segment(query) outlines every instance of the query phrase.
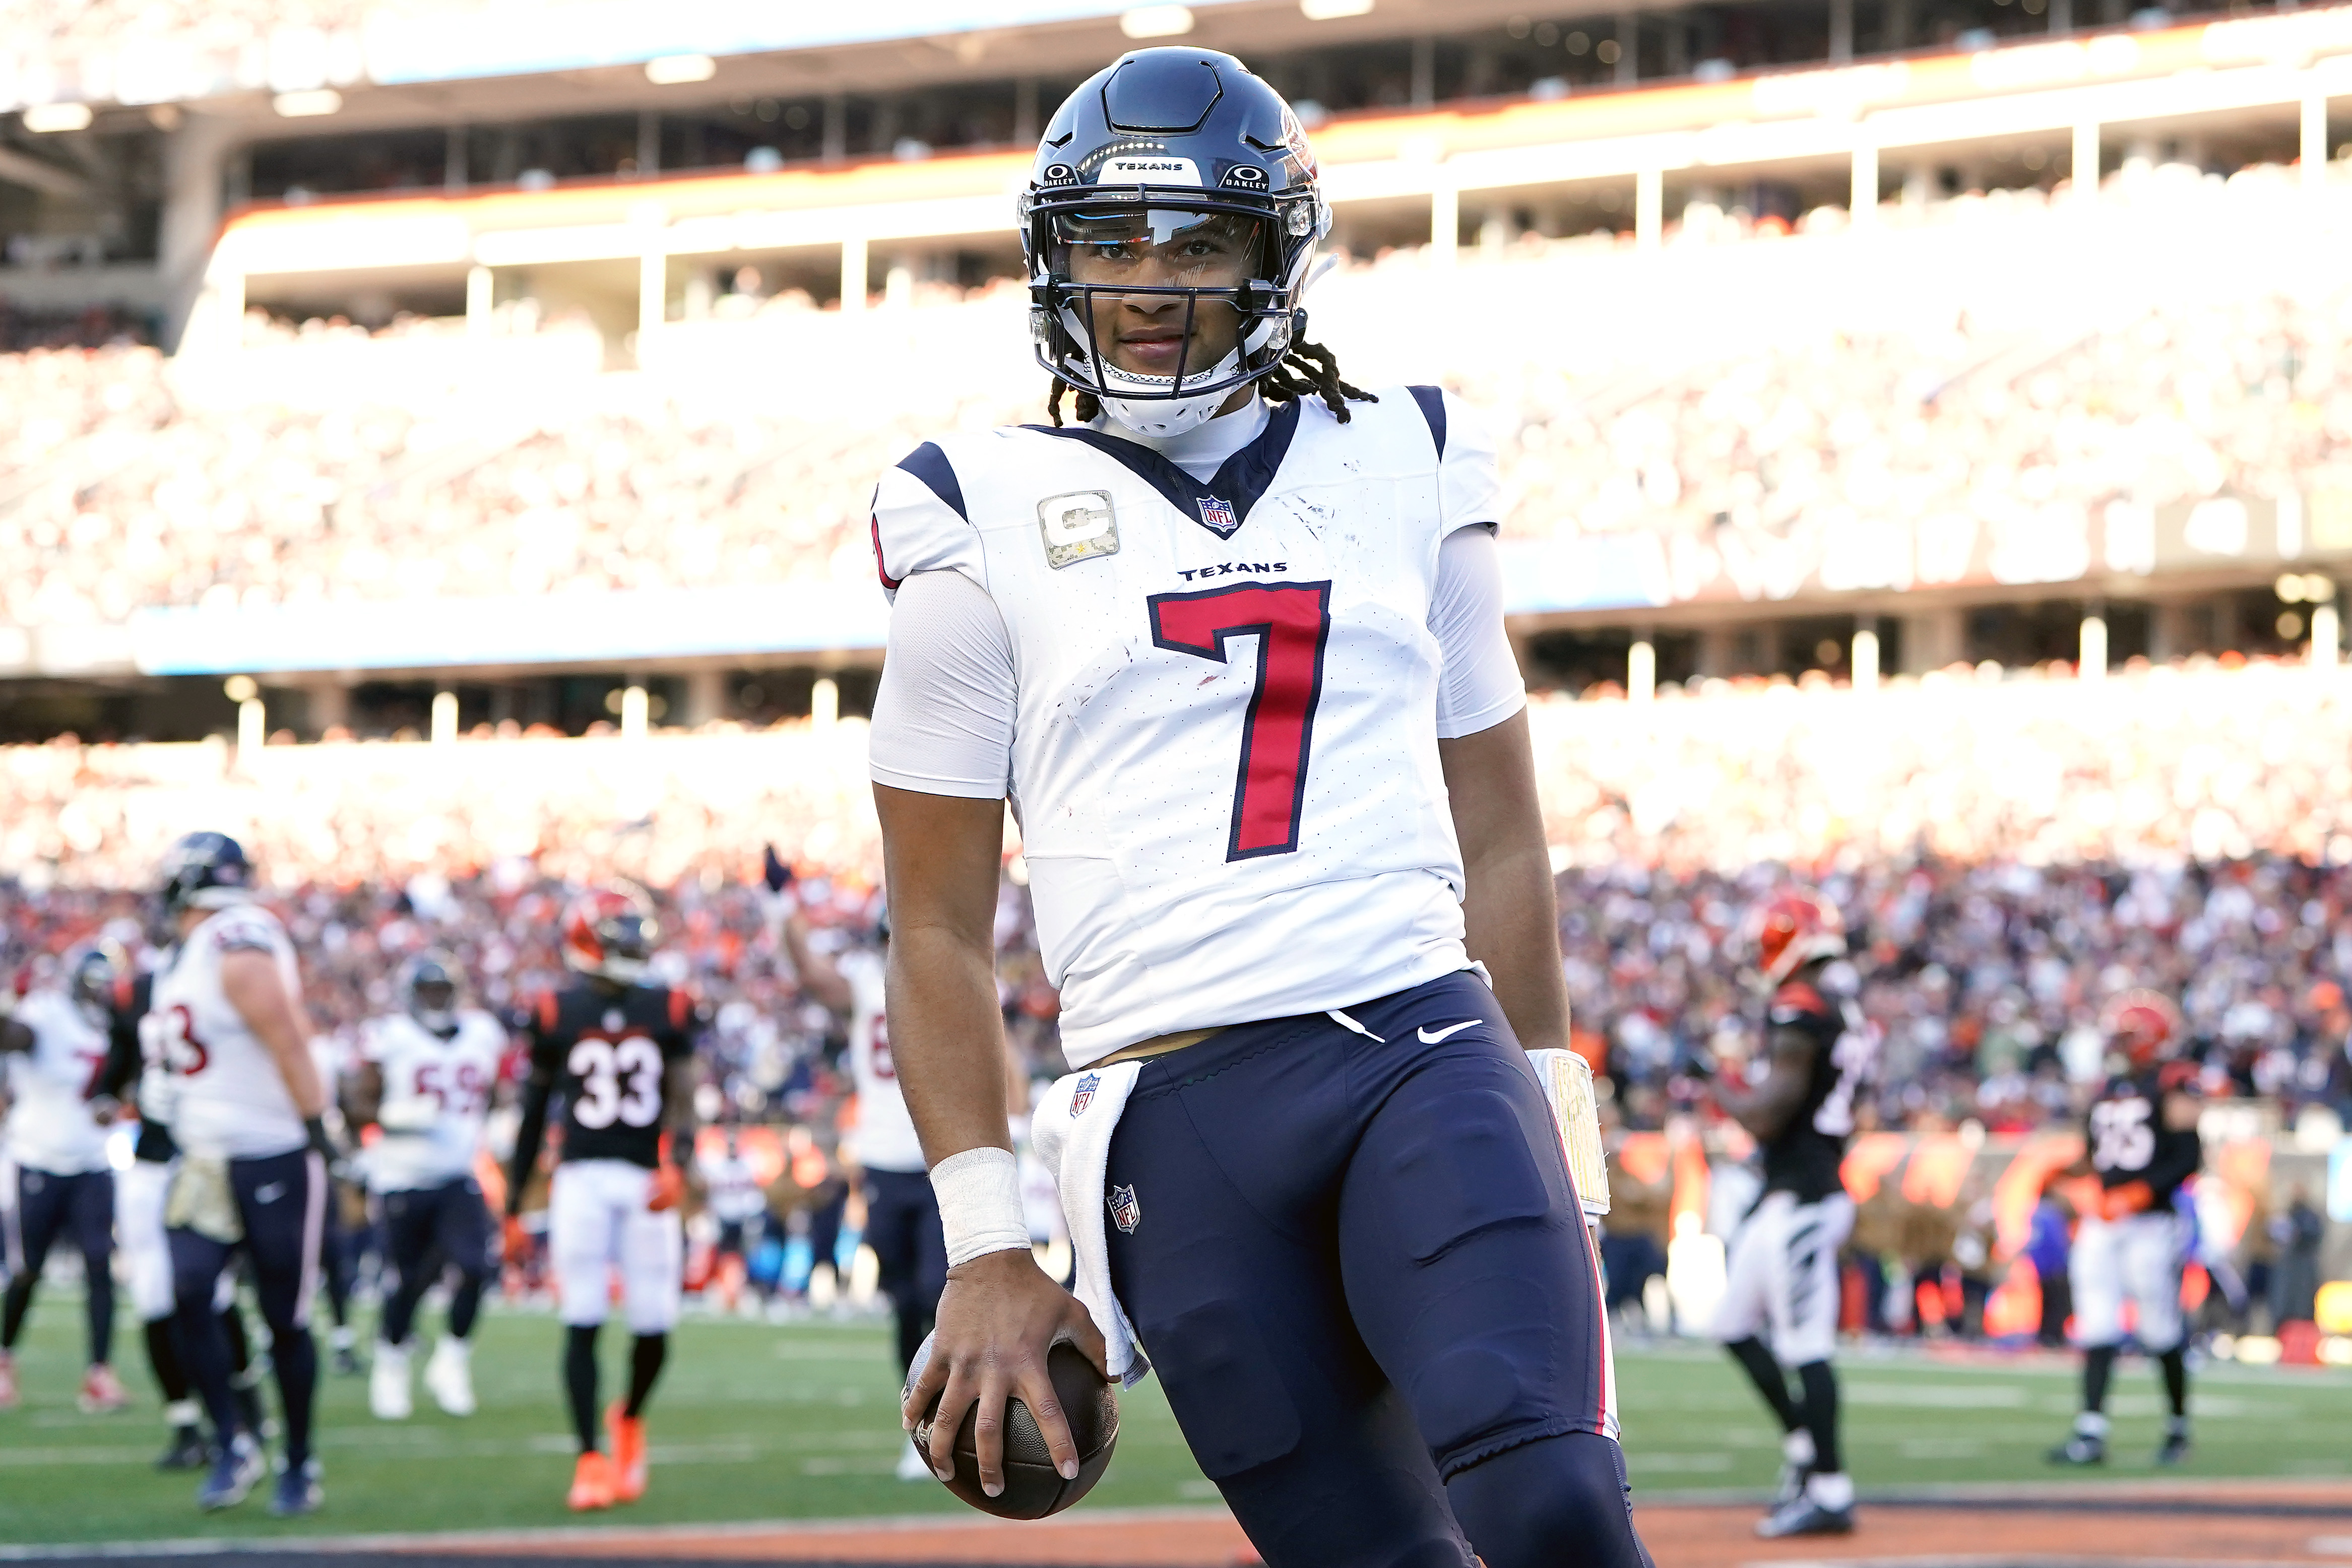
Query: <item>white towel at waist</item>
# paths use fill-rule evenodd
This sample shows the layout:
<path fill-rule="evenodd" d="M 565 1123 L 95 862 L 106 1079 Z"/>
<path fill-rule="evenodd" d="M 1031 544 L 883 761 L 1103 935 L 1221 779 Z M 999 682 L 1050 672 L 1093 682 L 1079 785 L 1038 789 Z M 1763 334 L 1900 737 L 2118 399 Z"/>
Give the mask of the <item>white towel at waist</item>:
<path fill-rule="evenodd" d="M 1130 1388 L 1151 1371 L 1128 1318 L 1112 1290 L 1105 1229 L 1108 1154 L 1112 1136 L 1143 1064 L 1131 1061 L 1066 1075 L 1055 1082 L 1033 1113 L 1031 1148 L 1054 1177 L 1066 1221 L 1075 1265 L 1075 1294 L 1087 1308 L 1106 1342 L 1108 1374 Z"/>

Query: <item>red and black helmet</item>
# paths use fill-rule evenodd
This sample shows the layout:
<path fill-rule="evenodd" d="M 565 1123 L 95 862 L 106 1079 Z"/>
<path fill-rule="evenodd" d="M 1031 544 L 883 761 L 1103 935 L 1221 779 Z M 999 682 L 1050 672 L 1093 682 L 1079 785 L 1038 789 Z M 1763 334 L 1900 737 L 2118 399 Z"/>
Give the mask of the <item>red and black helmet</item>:
<path fill-rule="evenodd" d="M 2176 1004 L 2161 993 L 2143 988 L 2125 991 L 2110 1000 L 2101 1013 L 2100 1027 L 2103 1037 L 2137 1069 L 2144 1069 L 2176 1053 L 2185 1032 L 2185 1022 Z"/>
<path fill-rule="evenodd" d="M 1773 895 L 1751 919 L 1759 968 L 1768 983 L 1777 986 L 1806 963 L 1816 959 L 1845 956 L 1848 948 L 1843 918 L 1833 904 L 1811 892 L 1791 889 Z"/>
<path fill-rule="evenodd" d="M 561 928 L 561 948 L 565 966 L 579 973 L 594 976 L 625 986 L 642 978 L 659 936 L 658 925 L 648 895 L 633 885 L 618 883 L 578 894 L 566 910 Z"/>

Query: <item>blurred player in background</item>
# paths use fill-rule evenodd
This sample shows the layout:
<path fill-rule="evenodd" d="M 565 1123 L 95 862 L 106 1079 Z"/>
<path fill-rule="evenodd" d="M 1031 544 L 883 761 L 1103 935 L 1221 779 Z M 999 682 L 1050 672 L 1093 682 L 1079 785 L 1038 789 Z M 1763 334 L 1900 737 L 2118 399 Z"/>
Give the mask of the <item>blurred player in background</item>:
<path fill-rule="evenodd" d="M 805 919 L 795 906 L 782 923 L 787 949 L 803 989 L 822 1004 L 848 1017 L 848 1061 L 856 1098 L 856 1124 L 843 1153 L 857 1166 L 866 1209 L 864 1239 L 877 1252 L 881 1287 L 892 1302 L 902 1381 L 934 1322 L 948 1270 L 941 1220 L 919 1137 L 899 1084 L 888 1041 L 884 977 L 889 935 L 887 911 L 877 925 L 877 949 L 847 952 L 838 961 L 812 948 Z M 920 1480 L 930 1473 L 909 1437 L 897 1467 L 899 1479 Z M 771 863 L 771 888 L 782 891 Z"/>
<path fill-rule="evenodd" d="M 234 1397 L 230 1354 L 215 1304 L 222 1275 L 240 1250 L 250 1267 L 270 1346 L 285 1422 L 285 1463 L 269 1504 L 273 1514 L 307 1514 L 323 1501 L 320 1464 L 311 1452 L 318 1354 L 308 1325 L 319 1276 L 331 1166 L 340 1158 L 323 1122 L 327 1096 L 313 1061 L 295 952 L 278 919 L 254 902 L 252 869 L 237 841 L 216 832 L 198 832 L 177 841 L 163 866 L 162 897 L 179 940 L 155 978 L 151 1018 L 175 1080 L 173 1127 L 181 1153 L 166 1203 L 179 1341 L 187 1369 L 215 1423 L 219 1451 L 197 1500 L 208 1511 L 239 1503 L 268 1469 L 257 1434 Z"/>
<path fill-rule="evenodd" d="M 355 1333 L 350 1322 L 351 1296 L 356 1281 L 359 1252 L 366 1235 L 364 1192 L 352 1179 L 349 1164 L 339 1160 L 329 1166 L 329 1197 L 324 1209 L 320 1248 L 320 1281 L 329 1310 L 330 1364 L 337 1375 L 356 1376 L 365 1370 L 357 1355 Z M 331 1031 L 314 1034 L 309 1047 L 326 1099 L 325 1125 L 338 1147 L 348 1147 L 347 1124 L 341 1108 L 341 1089 L 352 1067 L 348 1041 Z"/>
<path fill-rule="evenodd" d="M 163 1470 L 193 1469 L 205 1466 L 211 1453 L 200 1431 L 201 1410 L 178 1345 L 172 1260 L 165 1223 L 167 1194 L 179 1153 L 169 1128 L 174 1085 L 161 1028 L 148 1028 L 155 976 L 152 969 L 133 974 L 127 968 L 118 976 L 110 1003 L 109 1092 L 133 1100 L 140 1123 L 131 1165 L 117 1176 L 116 1228 L 133 1305 L 142 1321 L 143 1337 L 172 1436 L 155 1463 Z M 232 1396 L 238 1404 L 246 1429 L 262 1433 L 265 1425 L 258 1387 L 261 1370 L 254 1367 L 243 1314 L 236 1305 L 234 1274 L 224 1271 L 215 1296 L 219 1326 L 230 1354 Z"/>
<path fill-rule="evenodd" d="M 699 1013 L 688 992 L 642 984 L 659 934 L 649 900 L 635 887 L 614 886 L 581 894 L 565 912 L 561 935 L 562 956 L 578 978 L 536 1001 L 530 1012 L 530 1069 L 508 1180 L 507 1238 L 510 1255 L 521 1249 L 520 1203 L 538 1160 L 552 1100 L 560 1102 L 562 1144 L 549 1198 L 548 1244 L 566 1331 L 562 1376 L 580 1452 L 567 1501 L 572 1510 L 598 1510 L 641 1498 L 649 1479 L 643 1412 L 664 1364 L 680 1305 L 683 1240 L 678 1207 L 686 1185 L 681 1167 L 692 1133 L 692 1066 Z M 617 1265 L 633 1342 L 628 1393 L 604 1414 L 614 1450 L 608 1458 L 599 1447 L 597 1336 L 610 1309 L 612 1271 Z"/>
<path fill-rule="evenodd" d="M 1170 47 L 1125 55 L 1066 100 L 1039 147 L 1019 209 L 1052 417 L 1075 392 L 1076 425 L 944 434 L 883 474 L 873 509 L 877 566 L 896 605 L 870 749 L 894 919 L 889 985 L 893 1047 L 931 1166 L 953 1261 L 931 1352 L 903 1411 L 932 1421 L 935 1464 L 977 1405 L 982 1485 L 1001 1487 L 997 1421 L 1017 1391 L 1068 1477 L 1078 1464 L 1045 1372 L 1048 1345 L 1066 1334 L 1110 1374 L 1130 1372 L 1125 1322 L 1140 1331 L 1192 1452 L 1273 1568 L 1383 1562 L 1522 1568 L 1645 1562 L 1627 1506 L 1596 1263 L 1550 1110 L 1525 1051 L 1567 1046 L 1568 1004 L 1523 691 L 1504 625 L 1494 444 L 1438 387 L 1351 388 L 1328 348 L 1305 340 L 1304 293 L 1331 215 L 1304 131 L 1278 93 L 1230 56 Z M 1069 1076 L 1045 1114 L 1079 1124 L 1106 1163 L 1059 1173 L 1085 1230 L 1079 1275 L 1097 1314 L 1035 1265 L 1010 1134 L 994 936 L 1006 796 L 1014 798 Z"/>
<path fill-rule="evenodd" d="M 1759 967 L 1770 991 L 1767 1055 L 1743 1087 L 1715 1082 L 1714 1100 L 1761 1145 L 1762 1191 L 1727 1245 L 1726 1289 L 1714 1330 L 1784 1427 L 1784 1466 L 1771 1512 L 1757 1528 L 1766 1537 L 1849 1532 L 1854 1526 L 1853 1489 L 1839 1447 L 1839 1391 L 1832 1365 L 1840 1303 L 1838 1250 L 1852 1228 L 1854 1209 L 1839 1176 L 1856 1098 L 1875 1062 L 1875 1039 L 1855 1009 L 1843 921 L 1832 904 L 1810 892 L 1789 892 L 1771 899 L 1758 918 Z M 1787 1376 L 1792 1368 L 1801 1391 L 1792 1397 Z"/>
<path fill-rule="evenodd" d="M 425 1370 L 425 1384 L 445 1413 L 469 1416 L 477 1408 L 470 1373 L 470 1336 L 496 1257 L 495 1234 L 474 1167 L 506 1043 L 506 1033 L 489 1013 L 460 1005 L 459 967 L 453 957 L 436 950 L 411 958 L 396 987 L 401 1011 L 371 1020 L 363 1031 L 345 1104 L 353 1125 L 373 1123 L 382 1132 L 365 1159 L 369 1189 L 381 1211 L 386 1258 L 395 1280 L 384 1300 L 370 1378 L 370 1409 L 379 1419 L 403 1420 L 412 1414 L 412 1329 L 418 1304 L 429 1287 L 451 1269 L 457 1275 L 447 1310 L 447 1326 Z"/>
<path fill-rule="evenodd" d="M 723 1310 L 733 1311 L 747 1278 L 749 1261 L 764 1236 L 767 1204 L 765 1188 L 753 1164 L 742 1152 L 737 1129 L 727 1127 L 720 1149 L 709 1155 L 698 1155 L 696 1174 L 710 1214 L 718 1228 L 714 1249 L 714 1283 Z M 765 1290 L 757 1292 L 764 1300 Z"/>
<path fill-rule="evenodd" d="M 83 1256 L 88 1358 L 78 1403 L 88 1415 L 121 1409 L 127 1398 L 110 1365 L 114 1307 L 112 1260 L 115 1186 L 105 1142 L 118 1106 L 102 1090 L 110 1051 L 109 1007 L 120 960 L 92 947 L 70 957 L 62 986 L 33 991 L 17 1002 L 13 1016 L 0 1017 L 0 1058 L 9 1105 L 4 1145 L 15 1173 L 16 1201 L 7 1217 L 6 1255 L 9 1281 L 0 1309 L 0 1410 L 17 1403 L 14 1353 L 51 1247 L 68 1239 Z"/>
<path fill-rule="evenodd" d="M 2070 1437 L 2047 1456 L 2053 1463 L 2083 1467 L 2105 1462 L 2109 1423 L 2105 1408 L 2113 1366 L 2125 1340 L 2124 1302 L 2134 1303 L 2137 1343 L 2158 1362 L 2168 1414 L 2157 1463 L 2177 1465 L 2189 1457 L 2187 1323 L 2181 1306 L 2181 1283 L 2193 1233 L 2191 1218 L 2175 1203 L 2202 1163 L 2195 1063 L 2176 1059 L 2185 1030 L 2178 1008 L 2161 994 L 2140 988 L 2111 1001 L 2102 1019 L 2110 1073 L 2087 1112 L 2085 1155 L 2062 1176 L 2095 1175 L 2101 1190 L 2097 1209 L 2081 1217 L 2068 1264 L 2076 1336 L 2084 1356 L 2082 1408 Z"/>

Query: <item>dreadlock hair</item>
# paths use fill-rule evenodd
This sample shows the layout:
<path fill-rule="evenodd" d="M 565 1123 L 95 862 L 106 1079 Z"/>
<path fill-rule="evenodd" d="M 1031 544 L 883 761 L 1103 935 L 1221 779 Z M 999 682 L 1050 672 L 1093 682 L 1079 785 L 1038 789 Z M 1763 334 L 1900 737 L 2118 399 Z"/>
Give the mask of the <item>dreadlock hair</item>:
<path fill-rule="evenodd" d="M 1319 344 L 1296 340 L 1275 369 L 1255 382 L 1263 396 L 1270 402 L 1287 402 L 1311 395 L 1319 397 L 1338 423 L 1346 423 L 1351 421 L 1349 401 L 1377 402 L 1380 399 L 1341 379 L 1334 353 Z M 1049 392 L 1048 412 L 1055 427 L 1064 425 L 1062 408 L 1065 394 L 1075 395 L 1075 416 L 1080 423 L 1090 423 L 1101 414 L 1100 401 L 1093 394 L 1075 388 L 1056 376 Z"/>

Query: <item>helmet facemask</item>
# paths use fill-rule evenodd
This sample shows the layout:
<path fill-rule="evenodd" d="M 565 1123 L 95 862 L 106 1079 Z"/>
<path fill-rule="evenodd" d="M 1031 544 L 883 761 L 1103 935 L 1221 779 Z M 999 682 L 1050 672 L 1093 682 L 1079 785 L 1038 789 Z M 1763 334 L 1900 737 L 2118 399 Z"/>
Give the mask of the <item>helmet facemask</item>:
<path fill-rule="evenodd" d="M 1277 368 L 1301 326 L 1296 302 L 1328 214 L 1312 194 L 1283 202 L 1207 191 L 1137 188 L 1046 191 L 1027 197 L 1027 246 L 1032 261 L 1032 327 L 1038 361 L 1070 388 L 1096 397 L 1114 418 L 1136 433 L 1162 439 L 1188 432 L 1213 417 L 1234 392 Z M 1172 352 L 1151 348 L 1153 340 L 1176 344 Z"/>

